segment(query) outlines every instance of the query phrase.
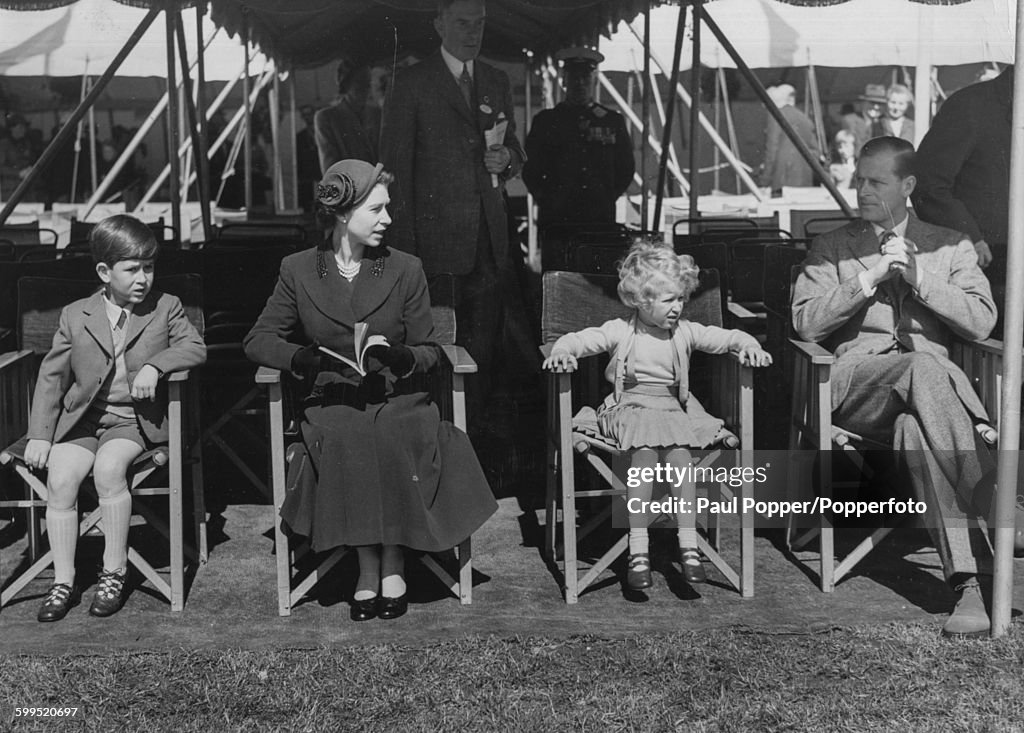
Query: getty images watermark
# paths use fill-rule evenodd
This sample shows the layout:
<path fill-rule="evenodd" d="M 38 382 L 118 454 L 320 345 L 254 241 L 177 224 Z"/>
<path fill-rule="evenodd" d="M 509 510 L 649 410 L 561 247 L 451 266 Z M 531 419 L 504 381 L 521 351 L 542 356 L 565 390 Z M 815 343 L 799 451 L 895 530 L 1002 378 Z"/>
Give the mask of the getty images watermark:
<path fill-rule="evenodd" d="M 745 465 L 737 465 L 723 453 L 681 465 L 658 464 L 652 467 L 630 467 L 625 472 L 625 483 L 631 490 L 646 484 L 653 484 L 652 499 L 630 498 L 614 512 L 613 523 L 621 528 L 629 525 L 628 515 L 647 515 L 652 525 L 660 521 L 674 524 L 672 518 L 681 514 L 716 515 L 752 515 L 758 526 L 816 525 L 823 516 L 856 520 L 866 519 L 886 523 L 916 518 L 926 523 L 930 517 L 926 502 L 911 496 L 910 485 L 905 476 L 887 484 L 882 496 L 872 496 L 880 487 L 866 484 L 840 495 L 822 496 L 818 490 L 820 453 L 812 451 L 755 451 Z M 690 484 L 698 486 L 695 499 L 682 498 L 680 488 Z"/>

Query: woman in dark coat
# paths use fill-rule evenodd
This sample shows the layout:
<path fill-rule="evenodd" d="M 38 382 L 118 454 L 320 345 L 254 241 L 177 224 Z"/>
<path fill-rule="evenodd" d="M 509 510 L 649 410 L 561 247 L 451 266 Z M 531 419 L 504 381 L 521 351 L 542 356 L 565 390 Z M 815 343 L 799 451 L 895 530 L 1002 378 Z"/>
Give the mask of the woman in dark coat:
<path fill-rule="evenodd" d="M 331 221 L 322 245 L 287 257 L 282 262 L 278 283 L 259 319 L 245 340 L 246 356 L 261 364 L 291 372 L 311 386 L 304 403 L 302 437 L 312 470 L 289 493 L 280 513 L 293 532 L 309 537 L 315 551 L 353 545 L 358 551 L 360 573 L 351 609 L 352 619 L 394 618 L 406 612 L 403 547 L 429 552 L 450 549 L 473 533 L 497 508 L 467 436 L 449 423 L 441 421 L 435 404 L 407 377 L 431 370 L 443 356 L 434 336 L 426 278 L 417 257 L 382 246 L 382 236 L 392 221 L 387 211 L 389 174 L 364 161 L 346 160 L 332 165 L 317 188 L 317 210 Z M 367 323 L 367 334 L 385 336 L 387 344 L 367 349 L 364 376 L 344 362 L 324 354 L 320 346 L 354 360 L 355 326 Z"/>

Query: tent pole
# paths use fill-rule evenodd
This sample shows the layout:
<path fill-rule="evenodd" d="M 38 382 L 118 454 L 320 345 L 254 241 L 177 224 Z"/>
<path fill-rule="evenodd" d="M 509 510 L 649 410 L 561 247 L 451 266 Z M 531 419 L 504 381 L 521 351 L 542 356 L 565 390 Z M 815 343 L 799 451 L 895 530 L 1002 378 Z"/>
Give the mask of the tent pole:
<path fill-rule="evenodd" d="M 731 112 L 731 99 L 729 95 L 727 81 L 724 68 L 719 65 L 718 83 L 721 90 L 721 95 L 723 102 L 723 108 L 729 139 L 729 145 L 732 155 L 738 159 L 739 149 L 735 126 Z M 734 183 L 737 193 L 741 190 L 741 179 L 738 171 L 734 168 L 735 181 Z M 716 150 L 721 150 L 719 149 L 716 144 Z"/>
<path fill-rule="evenodd" d="M 768 95 L 760 81 L 743 60 L 732 44 L 705 10 L 701 9 L 699 14 L 720 43 L 736 64 L 738 69 L 756 93 L 764 106 L 789 138 L 837 203 L 846 216 L 854 217 L 854 211 L 836 187 L 830 176 L 811 152 L 806 144 L 794 130 Z"/>
<path fill-rule="evenodd" d="M 722 107 L 722 100 L 719 79 L 721 68 L 719 67 L 716 71 L 714 86 L 714 118 L 713 122 L 715 130 L 719 131 L 721 127 Z M 712 188 L 713 192 L 721 190 L 721 184 L 720 167 L 721 163 L 719 150 L 716 146 L 713 151 L 713 184 Z"/>
<path fill-rule="evenodd" d="M 660 94 L 654 94 L 653 98 L 662 128 L 663 133 L 666 127 L 666 117 L 665 107 Z M 671 160 L 677 167 L 681 169 L 675 147 L 674 143 L 669 136 L 667 149 Z M 653 89 L 657 89 L 657 72 L 652 67 L 650 77 L 651 85 Z M 673 97 L 669 91 L 668 100 L 671 105 Z M 662 149 L 664 152 L 666 138 L 663 134 L 663 144 Z M 659 188 L 665 185 L 663 181 L 659 186 Z"/>
<path fill-rule="evenodd" d="M 25 193 L 48 167 L 57 153 L 63 146 L 76 128 L 79 121 L 100 95 L 125 59 L 141 38 L 160 12 L 159 8 L 151 8 L 103 74 L 74 111 L 65 125 L 51 141 L 29 173 L 21 182 L 0 211 L 0 224 L 5 222 Z"/>
<path fill-rule="evenodd" d="M 675 40 L 673 62 L 670 75 L 669 86 L 666 93 L 667 99 L 667 108 L 664 113 L 661 158 L 659 163 L 658 180 L 656 191 L 656 199 L 653 219 L 656 227 L 661 219 L 662 206 L 664 195 L 667 163 L 672 141 L 671 135 L 674 114 L 676 106 L 674 102 L 674 88 L 678 80 L 678 72 L 681 61 L 682 44 L 685 33 L 686 12 L 679 12 L 678 16 Z M 693 164 L 694 133 L 691 127 L 691 165 L 690 172 L 691 190 L 690 201 L 695 201 L 694 185 L 696 180 L 695 173 L 699 174 Z M 648 80 L 653 83 L 652 73 L 648 59 Z M 694 38 L 694 48 L 698 48 L 696 32 Z"/>
<path fill-rule="evenodd" d="M 204 237 L 208 242 L 213 236 L 213 223 L 211 219 L 210 201 L 211 187 L 208 150 L 208 136 L 209 128 L 206 115 L 205 76 L 205 49 L 208 43 L 197 53 L 196 66 L 195 118 L 200 144 L 200 153 L 196 160 L 197 179 L 200 183 L 200 196 L 204 233 Z M 196 4 L 196 39 L 202 38 L 203 19 L 206 9 L 205 0 Z"/>
<path fill-rule="evenodd" d="M 97 143 L 95 112 L 95 107 L 94 105 L 89 108 L 88 115 L 88 120 L 90 147 L 89 153 L 90 157 L 91 190 L 95 191 L 98 185 Z M 91 89 L 92 83 L 91 75 L 88 79 L 88 84 Z"/>
<path fill-rule="evenodd" d="M 280 213 L 284 208 L 281 157 L 282 150 L 280 136 L 280 72 L 275 72 L 269 93 L 268 106 L 271 131 L 271 145 L 275 152 L 272 164 L 272 192 L 274 213 Z"/>
<path fill-rule="evenodd" d="M 211 240 L 212 231 L 209 202 L 209 181 L 204 175 L 202 161 L 207 158 L 206 141 L 202 130 L 203 116 L 197 104 L 193 102 L 193 92 L 189 69 L 183 23 L 179 21 L 175 24 L 182 75 L 182 85 L 185 91 L 184 96 L 187 115 L 190 123 L 189 127 L 192 144 L 192 148 L 204 236 L 207 241 Z M 200 46 L 197 55 L 201 58 L 204 51 Z M 179 231 L 179 237 L 184 241 L 184 234 Z M 183 188 L 187 191 L 188 187 L 187 182 Z"/>
<path fill-rule="evenodd" d="M 689 160 L 691 189 L 689 199 L 689 219 L 696 219 L 699 215 L 700 173 L 699 165 L 700 161 L 699 133 L 700 109 L 701 42 L 700 35 L 701 30 L 702 0 L 692 0 L 691 12 L 692 16 L 692 50 L 689 128 L 690 132 L 689 149 Z M 678 73 L 680 40 L 677 39 L 676 59 L 672 71 L 675 78 Z M 681 25 L 686 14 L 682 9 L 679 14 Z"/>
<path fill-rule="evenodd" d="M 288 76 L 290 133 L 292 140 L 297 142 L 297 120 L 296 97 L 296 70 L 292 69 Z M 290 192 L 291 204 L 290 208 L 301 210 L 303 207 L 299 200 L 297 159 L 298 155 L 297 143 L 293 143 L 293 154 L 291 158 L 290 172 L 291 180 Z"/>
<path fill-rule="evenodd" d="M 764 195 L 749 174 L 749 167 L 742 163 L 733 151 L 717 133 L 705 116 L 702 112 L 699 116 L 701 125 L 732 166 L 741 179 L 758 201 L 764 201 Z M 691 104 L 691 98 L 682 84 L 676 84 L 676 93 L 686 106 Z M 661 69 L 662 73 L 667 75 L 667 71 L 665 66 L 652 50 L 651 57 L 653 62 Z M 640 38 L 632 26 L 628 26 L 635 37 Z"/>
<path fill-rule="evenodd" d="M 1017 490 L 1018 452 L 1021 424 L 1020 404 L 1022 371 L 1022 349 L 1024 345 L 1024 210 L 1012 205 L 1009 211 L 1007 282 L 1004 311 L 1004 376 L 1002 381 L 995 519 L 995 545 L 993 605 L 991 633 L 995 638 L 1007 634 L 1011 620 L 1013 585 L 1013 542 L 1015 531 L 1015 501 Z M 1024 74 L 1015 74 L 1013 91 L 1009 201 L 1019 201 L 1024 194 Z M 1017 0 L 1015 58 L 1024 58 L 1024 0 Z"/>
<path fill-rule="evenodd" d="M 918 6 L 919 15 L 917 45 L 917 62 L 915 68 L 914 101 L 915 148 L 919 146 L 930 125 L 932 108 L 932 83 L 931 44 L 934 19 L 926 6 Z"/>
<path fill-rule="evenodd" d="M 70 203 L 75 203 L 76 194 L 78 189 L 78 180 L 81 157 L 81 142 L 84 126 L 81 120 L 76 124 L 77 131 L 73 147 L 74 151 L 74 159 L 71 190 L 69 198 Z M 80 94 L 80 102 L 86 98 L 88 92 L 87 73 L 83 73 Z"/>
<path fill-rule="evenodd" d="M 177 15 L 173 5 L 168 5 L 166 11 L 167 90 L 169 99 L 168 108 L 168 157 L 171 179 L 169 187 L 173 229 L 183 237 L 181 218 L 180 181 L 181 175 L 178 151 L 180 133 L 179 128 L 179 106 L 175 65 L 175 29 L 177 25 Z"/>
<path fill-rule="evenodd" d="M 253 200 L 252 159 L 252 138 L 251 134 L 252 108 L 249 92 L 250 85 L 248 74 L 250 60 L 249 37 L 249 20 L 247 12 L 243 8 L 241 32 L 241 38 L 243 45 L 246 74 L 243 81 L 244 134 L 243 143 L 244 187 L 244 205 L 248 216 L 252 212 Z"/>
<path fill-rule="evenodd" d="M 805 99 L 810 99 L 813 116 L 813 120 L 820 150 L 824 153 L 829 150 L 829 141 L 827 141 L 824 126 L 824 111 L 822 107 L 815 68 L 808 57 L 807 82 L 807 93 Z"/>
<path fill-rule="evenodd" d="M 644 20 L 644 37 L 643 41 L 644 55 L 644 82 L 642 92 L 642 139 L 646 141 L 650 138 L 649 124 L 651 91 L 650 76 L 650 20 L 651 4 L 649 0 L 645 3 Z M 642 147 L 641 166 L 642 192 L 641 201 L 641 229 L 649 232 L 649 213 L 648 209 L 649 195 L 647 183 L 647 162 L 646 147 Z"/>
<path fill-rule="evenodd" d="M 638 129 L 642 129 L 643 125 L 634 112 L 626 103 L 619 93 L 603 73 L 598 70 L 598 78 L 601 84 L 616 103 L 623 114 Z M 668 164 L 668 169 L 675 177 L 684 193 L 689 193 L 689 183 L 679 168 L 670 160 Z M 662 149 L 660 144 L 656 139 L 653 134 L 649 134 L 646 141 L 656 155 L 660 156 Z M 646 154 L 646 146 L 643 150 Z"/>
<path fill-rule="evenodd" d="M 534 198 L 528 190 L 527 195 L 527 265 L 532 270 L 535 262 L 539 262 L 538 249 L 538 235 L 534 210 Z M 532 125 L 533 114 L 532 81 L 533 77 L 531 64 L 533 57 L 533 53 L 527 50 L 524 66 L 525 75 L 525 125 Z"/>
<path fill-rule="evenodd" d="M 168 162 L 141 199 L 135 210 L 140 211 L 142 206 L 149 202 L 169 175 L 170 167 Z M 238 125 L 244 114 L 244 110 L 241 106 L 225 128 L 226 132 L 221 135 L 210 147 L 208 153 L 211 157 L 219 149 L 224 139 Z M 234 87 L 238 80 L 237 78 L 224 87 L 218 96 L 210 106 L 207 115 L 207 120 L 218 109 Z M 269 79 L 267 72 L 263 75 L 257 85 L 255 91 L 257 96 Z M 191 140 L 185 140 L 179 150 L 179 154 L 186 152 L 191 144 Z M 243 71 L 239 77 L 243 77 L 247 72 Z M 191 184 L 192 177 L 188 180 Z"/>

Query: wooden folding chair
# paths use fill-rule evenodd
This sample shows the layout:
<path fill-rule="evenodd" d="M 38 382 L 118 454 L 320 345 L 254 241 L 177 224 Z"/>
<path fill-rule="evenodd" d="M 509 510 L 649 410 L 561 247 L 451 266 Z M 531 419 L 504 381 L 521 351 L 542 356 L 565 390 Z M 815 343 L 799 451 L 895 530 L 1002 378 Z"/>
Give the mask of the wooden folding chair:
<path fill-rule="evenodd" d="M 301 249 L 307 245 L 306 230 L 300 225 L 288 223 L 246 221 L 226 223 L 218 230 L 215 240 L 207 245 L 249 247 L 269 246 L 274 247 L 286 247 L 293 251 Z"/>
<path fill-rule="evenodd" d="M 544 227 L 540 232 L 540 245 L 542 264 L 542 270 L 562 270 L 566 268 L 569 243 L 574 237 L 594 235 L 600 237 L 620 237 L 624 239 L 629 235 L 629 230 L 621 224 L 579 222 L 575 223 L 554 224 Z"/>
<path fill-rule="evenodd" d="M 192 573 L 207 559 L 203 488 L 197 441 L 190 440 L 190 432 L 195 430 L 198 414 L 192 389 L 188 389 L 189 372 L 175 372 L 167 377 L 169 443 L 141 454 L 130 469 L 129 483 L 133 498 L 133 525 L 146 523 L 168 539 L 170 550 L 169 570 L 160 572 L 129 544 L 128 559 L 168 601 L 173 612 L 184 607 L 186 553 L 193 562 Z M 27 428 L 30 400 L 40 359 L 49 351 L 62 307 L 76 298 L 87 296 L 97 289 L 97 282 L 27 277 L 19 280 L 20 334 L 21 350 L 0 358 L 0 406 L 5 414 L 16 414 L 22 436 Z M 0 607 L 7 604 L 53 562 L 50 550 L 42 554 L 40 538 L 34 535 L 47 501 L 46 480 L 22 462 L 28 437 L 22 437 L 0 453 L 0 465 L 11 465 L 26 485 L 25 499 L 0 501 L 0 507 L 27 509 L 30 514 L 28 564 L 0 593 Z M 201 282 L 198 276 L 178 275 L 158 280 L 157 287 L 179 297 L 192 324 L 202 333 Z M 183 527 L 185 463 L 191 464 L 191 475 L 195 548 L 185 548 Z M 80 521 L 80 536 L 102 534 L 101 517 L 97 508 Z M 167 496 L 169 517 L 166 521 L 140 497 Z"/>
<path fill-rule="evenodd" d="M 583 361 L 578 378 L 569 373 L 549 373 L 547 425 L 549 467 L 546 504 L 545 553 L 554 566 L 563 554 L 562 582 L 566 603 L 576 603 L 581 593 L 601 577 L 605 571 L 627 548 L 626 534 L 584 568 L 579 543 L 608 521 L 612 508 L 606 508 L 577 527 L 577 499 L 600 497 L 625 498 L 626 490 L 621 474 L 624 458 L 616 448 L 573 426 L 573 382 L 586 379 L 587 366 L 597 366 L 597 358 Z M 543 276 L 544 308 L 542 323 L 543 353 L 546 357 L 559 336 L 630 313 L 616 295 L 617 278 L 553 271 Z M 727 445 L 710 450 L 704 461 L 713 462 L 722 450 L 736 449 L 741 465 L 751 465 L 753 458 L 753 369 L 741 365 L 733 355 L 709 357 L 711 372 L 704 396 L 710 413 L 723 419 L 730 430 L 736 431 Z M 721 555 L 720 534 L 715 531 L 710 542 L 699 535 L 698 547 L 727 580 L 743 597 L 753 596 L 753 515 L 740 513 L 739 567 L 735 568 Z M 688 303 L 683 317 L 708 325 L 722 325 L 717 271 L 702 271 L 701 286 Z M 577 480 L 574 455 L 578 453 L 609 486 L 596 489 L 581 488 Z M 745 482 L 738 492 L 739 500 L 752 496 L 752 484 Z M 691 390 L 699 391 L 701 378 L 691 379 Z M 602 454 L 612 457 L 613 466 L 609 466 Z M 596 394 L 589 394 L 586 400 L 595 401 Z"/>
<path fill-rule="evenodd" d="M 219 242 L 205 244 L 196 254 L 205 281 L 219 283 L 206 297 L 205 310 L 208 359 L 202 373 L 204 415 L 202 441 L 204 445 L 217 450 L 259 491 L 269 499 L 273 496 L 265 476 L 254 470 L 245 452 L 267 453 L 268 439 L 265 433 L 266 409 L 264 390 L 248 381 L 252 366 L 245 356 L 242 341 L 254 323 L 274 288 L 282 258 L 293 252 L 290 245 L 244 246 L 241 241 L 226 246 Z"/>
<path fill-rule="evenodd" d="M 818 467 L 816 491 L 819 496 L 831 499 L 836 485 L 833 474 L 834 458 L 840 455 L 848 459 L 859 472 L 870 477 L 870 467 L 865 460 L 865 451 L 891 451 L 893 447 L 872 441 L 832 423 L 831 372 L 836 357 L 819 344 L 790 339 L 795 355 L 793 366 L 793 390 L 790 433 L 790 450 L 794 460 L 788 484 L 792 499 L 807 498 L 794 496 L 801 488 L 811 486 L 813 469 L 807 449 L 816 450 Z M 800 550 L 816 537 L 820 538 L 819 581 L 822 592 L 832 592 L 838 583 L 896 527 L 888 526 L 875 528 L 843 558 L 835 558 L 834 525 L 826 513 L 819 513 L 819 525 L 797 534 L 791 524 L 787 531 L 787 542 L 792 550 Z M 974 343 L 956 339 L 950 353 L 950 359 L 968 375 L 988 413 L 994 421 L 999 415 L 1000 386 L 1002 378 L 1002 342 L 990 339 Z M 994 444 L 995 438 L 988 432 L 981 432 L 982 438 Z"/>
<path fill-rule="evenodd" d="M 789 228 L 797 237 L 813 239 L 817 235 L 843 225 L 850 220 L 838 209 L 795 209 L 790 212 Z M 807 228 L 808 223 L 822 221 L 821 224 L 813 223 L 809 232 Z"/>
<path fill-rule="evenodd" d="M 58 236 L 56 231 L 52 229 L 41 227 L 38 221 L 20 224 L 6 224 L 0 225 L 0 238 L 11 242 L 18 247 L 24 246 L 45 245 L 55 248 L 57 243 Z"/>
<path fill-rule="evenodd" d="M 298 538 L 294 544 L 279 517 L 285 498 L 287 469 L 294 456 L 292 447 L 299 438 L 290 404 L 288 384 L 283 384 L 281 371 L 260 366 L 256 375 L 256 384 L 266 388 L 268 394 L 271 465 L 271 480 L 273 492 L 275 548 L 277 577 L 278 611 L 280 616 L 289 616 L 292 610 L 343 557 L 352 548 L 342 547 L 323 553 L 324 557 L 314 559 L 313 568 L 304 574 L 297 570 L 297 564 L 313 552 L 307 539 Z M 430 387 L 443 419 L 449 420 L 462 431 L 466 428 L 465 375 L 475 373 L 478 367 L 463 347 L 455 345 L 455 313 L 450 307 L 434 305 L 432 309 L 437 341 L 442 347 L 445 357 L 437 369 L 425 378 L 424 388 Z M 457 570 L 452 574 L 431 554 L 423 554 L 420 559 L 465 606 L 472 602 L 472 565 L 471 538 L 466 538 L 456 549 Z"/>

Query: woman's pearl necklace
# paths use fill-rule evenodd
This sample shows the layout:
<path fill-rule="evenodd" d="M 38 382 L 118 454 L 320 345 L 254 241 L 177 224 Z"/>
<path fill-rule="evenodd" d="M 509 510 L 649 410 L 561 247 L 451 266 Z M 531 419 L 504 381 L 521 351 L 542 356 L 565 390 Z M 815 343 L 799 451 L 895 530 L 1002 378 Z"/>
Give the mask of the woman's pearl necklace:
<path fill-rule="evenodd" d="M 347 280 L 351 282 L 359 273 L 361 266 L 361 260 L 356 261 L 350 265 L 344 265 L 340 259 L 336 257 L 336 263 L 339 273 Z"/>

